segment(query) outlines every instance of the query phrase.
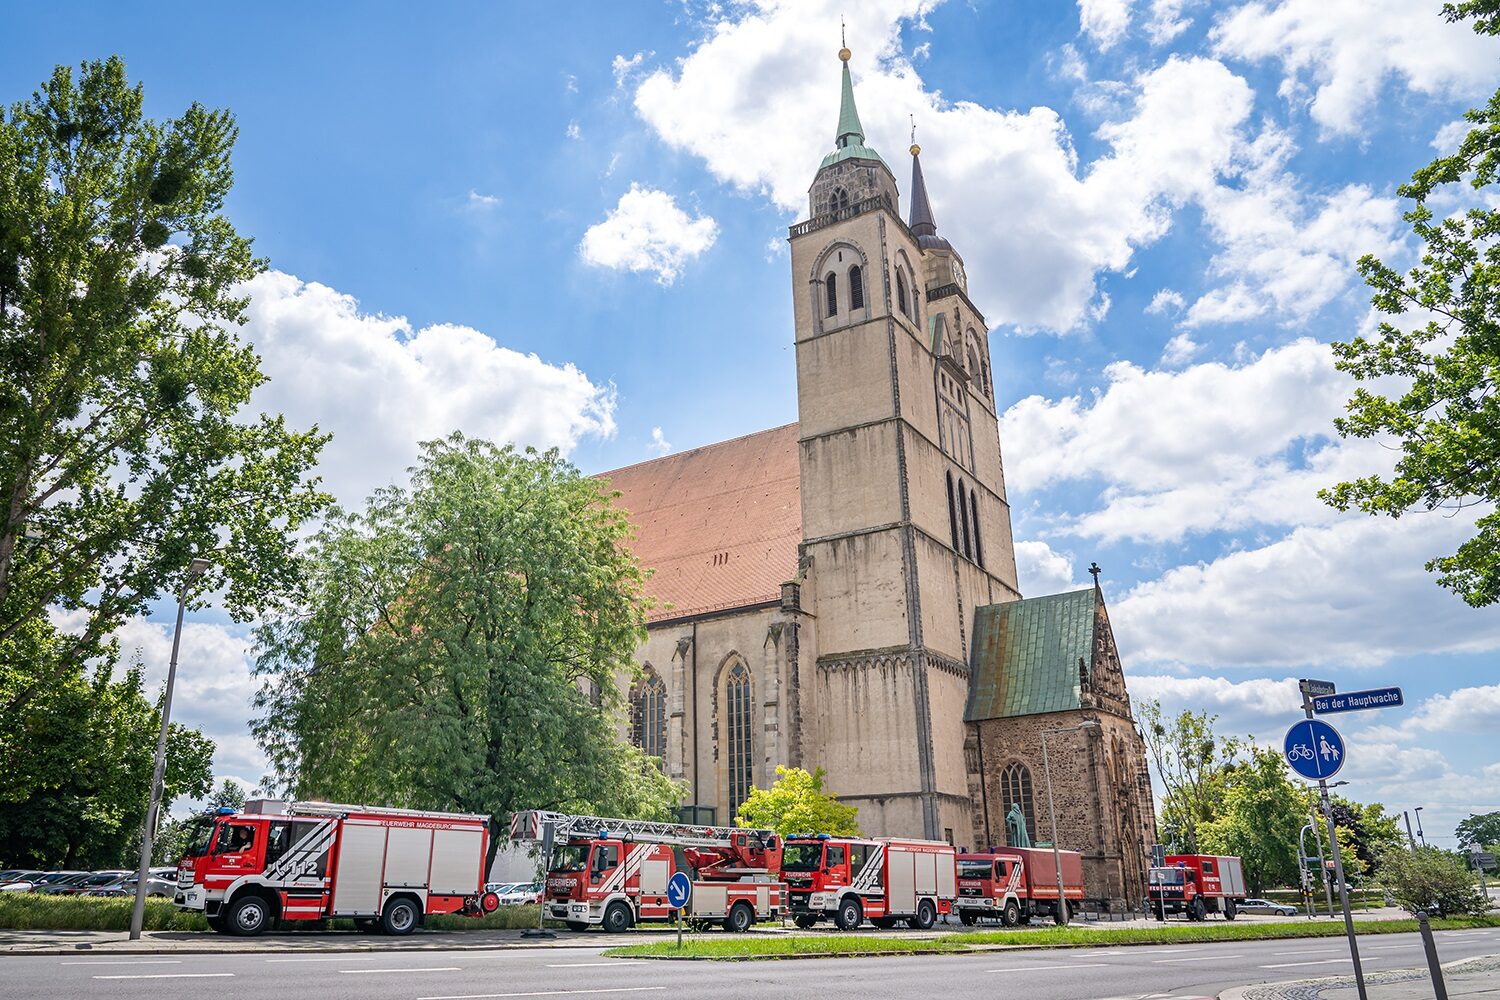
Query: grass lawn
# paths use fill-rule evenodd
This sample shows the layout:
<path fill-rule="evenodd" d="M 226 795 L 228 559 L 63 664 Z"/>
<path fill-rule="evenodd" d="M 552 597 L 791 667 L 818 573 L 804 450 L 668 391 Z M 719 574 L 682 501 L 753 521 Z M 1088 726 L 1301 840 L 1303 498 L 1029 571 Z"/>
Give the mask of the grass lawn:
<path fill-rule="evenodd" d="M 1299 923 L 1213 924 L 1105 930 L 1074 928 L 947 933 L 928 939 L 884 937 L 878 933 L 738 938 L 695 936 L 686 939 L 680 951 L 673 940 L 612 948 L 603 952 L 607 957 L 730 959 L 755 959 L 810 955 L 857 955 L 967 952 L 975 946 L 1069 947 L 1228 941 L 1314 937 L 1341 937 L 1344 933 L 1343 922 L 1304 922 Z M 1392 921 L 1364 921 L 1355 924 L 1360 935 L 1417 931 L 1416 920 Z M 1500 927 L 1500 917 L 1433 920 L 1430 925 L 1436 930 Z"/>

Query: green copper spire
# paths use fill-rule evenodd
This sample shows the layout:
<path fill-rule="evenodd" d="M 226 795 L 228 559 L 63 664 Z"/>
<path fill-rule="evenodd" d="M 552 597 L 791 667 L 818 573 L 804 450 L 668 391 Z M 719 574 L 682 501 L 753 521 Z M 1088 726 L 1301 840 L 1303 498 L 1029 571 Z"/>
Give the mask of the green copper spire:
<path fill-rule="evenodd" d="M 846 47 L 840 50 L 839 57 L 842 62 L 842 83 L 841 104 L 836 139 L 836 149 L 825 157 L 821 165 L 825 167 L 845 159 L 858 158 L 884 162 L 878 153 L 866 145 L 862 126 L 856 108 L 849 68 L 850 50 Z"/>

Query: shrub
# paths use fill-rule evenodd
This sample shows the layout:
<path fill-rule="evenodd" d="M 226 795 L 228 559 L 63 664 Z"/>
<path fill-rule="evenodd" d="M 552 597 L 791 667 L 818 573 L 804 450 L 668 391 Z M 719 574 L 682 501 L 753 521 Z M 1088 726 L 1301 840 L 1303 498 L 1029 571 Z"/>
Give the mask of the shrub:
<path fill-rule="evenodd" d="M 1392 852 L 1386 859 L 1384 871 L 1388 887 L 1400 905 L 1411 911 L 1425 910 L 1431 915 L 1484 915 L 1489 910 L 1489 900 L 1478 888 L 1464 861 L 1459 855 L 1433 847 L 1420 847 L 1413 850 Z"/>

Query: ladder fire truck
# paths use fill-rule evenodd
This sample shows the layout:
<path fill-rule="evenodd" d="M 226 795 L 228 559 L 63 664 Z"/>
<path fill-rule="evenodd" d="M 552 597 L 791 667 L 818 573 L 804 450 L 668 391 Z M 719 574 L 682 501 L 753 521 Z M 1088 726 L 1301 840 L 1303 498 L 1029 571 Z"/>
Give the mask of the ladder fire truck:
<path fill-rule="evenodd" d="M 761 919 L 777 920 L 786 910 L 786 887 L 781 881 L 782 841 L 773 831 L 583 816 L 528 810 L 512 815 L 511 838 L 515 841 L 538 841 L 550 848 L 543 897 L 543 915 L 565 922 L 573 931 L 601 925 L 608 932 L 623 932 L 637 922 L 670 920 L 674 913 L 667 900 L 667 884 L 676 871 L 686 871 L 692 879 L 692 895 L 682 914 L 692 925 L 704 927 L 717 923 L 729 931 L 744 932 Z"/>

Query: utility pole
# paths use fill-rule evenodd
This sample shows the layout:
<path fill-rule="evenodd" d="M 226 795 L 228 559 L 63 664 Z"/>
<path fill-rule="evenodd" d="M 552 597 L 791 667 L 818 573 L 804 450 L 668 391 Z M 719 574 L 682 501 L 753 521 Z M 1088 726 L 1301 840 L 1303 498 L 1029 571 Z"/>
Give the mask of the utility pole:
<path fill-rule="evenodd" d="M 1412 850 L 1416 850 L 1416 840 L 1413 834 L 1409 812 L 1403 809 L 1403 815 L 1407 832 L 1408 833 L 1409 845 Z"/>

